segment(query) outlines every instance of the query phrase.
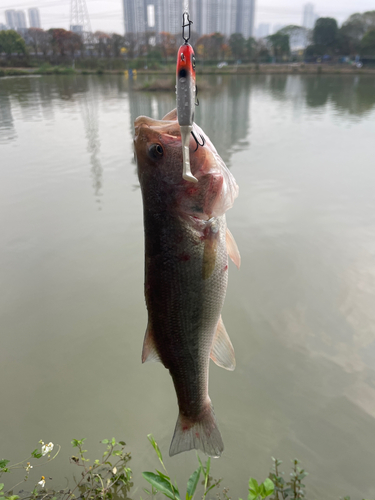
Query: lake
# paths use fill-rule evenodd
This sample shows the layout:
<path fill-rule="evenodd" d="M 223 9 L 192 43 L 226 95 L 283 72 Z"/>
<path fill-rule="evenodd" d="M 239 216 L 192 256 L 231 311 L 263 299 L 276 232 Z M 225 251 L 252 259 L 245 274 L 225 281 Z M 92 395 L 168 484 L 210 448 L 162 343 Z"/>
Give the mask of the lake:
<path fill-rule="evenodd" d="M 211 139 L 236 178 L 241 193 L 226 218 L 243 257 L 240 271 L 230 264 L 228 293 L 222 315 L 236 352 L 237 369 L 230 373 L 210 363 L 210 394 L 225 445 L 223 457 L 213 461 L 212 472 L 228 488 L 231 498 L 246 497 L 249 476 L 264 481 L 272 465 L 271 456 L 283 459 L 282 468 L 289 478 L 290 460 L 297 457 L 310 474 L 305 480 L 308 498 L 337 499 L 349 494 L 353 499 L 374 498 L 375 402 L 375 77 L 362 75 L 344 76 L 257 75 L 252 76 L 206 77 L 210 90 L 200 91 L 196 120 Z M 132 456 L 134 480 L 133 498 L 144 497 L 142 471 L 155 469 L 159 463 L 145 436 L 152 431 L 166 458 L 177 418 L 176 398 L 169 372 L 160 364 L 141 364 L 141 351 L 147 319 L 143 293 L 143 222 L 141 196 L 133 156 L 133 121 L 141 113 L 159 119 L 176 105 L 174 93 L 139 93 L 123 75 L 0 78 L 1 350 L 1 458 L 19 461 L 38 445 L 38 441 L 59 443 L 63 449 L 55 461 L 34 474 L 54 477 L 46 485 L 62 489 L 75 470 L 67 458 L 74 452 L 69 441 L 85 437 L 90 458 L 99 458 L 101 438 L 125 439 Z M 183 485 L 197 464 L 194 451 L 165 459 L 169 472 Z"/>

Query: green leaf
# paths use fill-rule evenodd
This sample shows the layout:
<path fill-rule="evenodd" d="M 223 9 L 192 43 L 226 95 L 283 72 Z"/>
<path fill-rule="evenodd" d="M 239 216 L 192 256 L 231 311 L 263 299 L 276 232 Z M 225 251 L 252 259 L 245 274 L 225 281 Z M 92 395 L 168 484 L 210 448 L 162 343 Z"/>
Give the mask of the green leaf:
<path fill-rule="evenodd" d="M 142 474 L 145 479 L 159 492 L 163 493 L 164 495 L 172 500 L 180 500 L 178 493 L 173 490 L 170 483 L 165 479 L 153 473 L 149 472 L 143 472 Z"/>
<path fill-rule="evenodd" d="M 152 445 L 157 454 L 158 457 L 160 462 L 163 463 L 163 460 L 161 452 L 158 445 L 157 444 L 152 434 L 148 434 L 147 437 Z"/>
<path fill-rule="evenodd" d="M 170 477 L 168 476 L 156 469 L 156 471 L 160 477 L 164 478 L 165 479 L 170 482 Z"/>
<path fill-rule="evenodd" d="M 201 471 L 201 467 L 199 467 L 190 477 L 187 484 L 187 490 L 186 495 L 189 500 L 193 497 L 197 487 L 199 480 Z"/>
<path fill-rule="evenodd" d="M 206 463 L 206 471 L 205 473 L 208 478 L 210 470 L 211 459 L 210 457 L 209 457 Z"/>
<path fill-rule="evenodd" d="M 261 500 L 260 494 L 259 496 L 258 494 L 254 492 L 249 490 L 248 499 L 249 500 Z"/>
<path fill-rule="evenodd" d="M 264 498 L 271 495 L 274 491 L 275 487 L 274 484 L 271 479 L 267 478 L 262 484 L 262 485 L 264 488 L 264 495 L 266 495 L 262 498 Z"/>
<path fill-rule="evenodd" d="M 4 483 L 0 483 L 0 492 L 4 487 Z"/>
<path fill-rule="evenodd" d="M 253 490 L 257 495 L 260 491 L 260 489 L 258 483 L 255 478 L 250 478 L 249 481 L 249 490 Z"/>
<path fill-rule="evenodd" d="M 123 441 L 119 441 L 119 444 L 123 446 L 126 446 L 126 443 Z"/>
<path fill-rule="evenodd" d="M 42 457 L 43 456 L 42 453 L 39 452 L 38 449 L 35 449 L 31 454 L 34 458 L 38 459 Z"/>
<path fill-rule="evenodd" d="M 108 444 L 109 442 L 109 440 L 108 439 L 104 439 L 100 442 L 104 444 Z"/>
<path fill-rule="evenodd" d="M 7 500 L 18 500 L 20 497 L 17 495 L 12 495 L 7 497 L 6 496 Z"/>
<path fill-rule="evenodd" d="M 116 441 L 114 437 L 113 437 L 111 441 L 112 446 L 115 446 L 116 445 Z"/>
<path fill-rule="evenodd" d="M 1 459 L 3 460 L 0 460 L 0 468 L 5 468 L 6 466 L 10 461 L 5 459 Z"/>

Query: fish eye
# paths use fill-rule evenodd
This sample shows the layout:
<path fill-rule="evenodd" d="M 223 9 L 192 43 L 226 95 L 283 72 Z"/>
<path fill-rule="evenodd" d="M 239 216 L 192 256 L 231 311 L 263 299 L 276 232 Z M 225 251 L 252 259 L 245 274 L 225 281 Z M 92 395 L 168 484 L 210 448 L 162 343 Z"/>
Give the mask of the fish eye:
<path fill-rule="evenodd" d="M 155 160 L 157 160 L 163 157 L 164 152 L 163 147 L 159 144 L 152 144 L 149 148 L 148 153 L 151 158 Z"/>

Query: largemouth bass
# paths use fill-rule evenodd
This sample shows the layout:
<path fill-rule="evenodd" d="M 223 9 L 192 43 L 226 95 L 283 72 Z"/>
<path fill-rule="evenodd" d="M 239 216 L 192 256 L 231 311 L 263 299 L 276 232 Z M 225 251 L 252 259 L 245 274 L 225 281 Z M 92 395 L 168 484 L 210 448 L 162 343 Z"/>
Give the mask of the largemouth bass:
<path fill-rule="evenodd" d="M 239 268 L 240 257 L 236 243 L 226 226 L 225 211 L 231 207 L 238 194 L 238 187 L 233 177 L 209 139 L 197 125 L 193 125 L 194 136 L 204 138 L 204 146 L 198 146 L 192 135 L 189 142 L 191 173 L 199 180 L 195 185 L 182 178 L 183 163 L 180 128 L 177 121 L 176 109 L 168 113 L 161 121 L 142 116 L 135 119 L 135 153 L 143 200 L 145 240 L 145 296 L 148 313 L 148 323 L 143 346 L 142 361 L 161 361 L 171 374 L 178 399 L 179 415 L 170 448 L 170 456 L 192 449 L 200 449 L 208 455 L 214 457 L 220 456 L 224 448 L 208 392 L 209 359 L 226 369 L 233 370 L 235 366 L 234 350 L 221 318 L 221 311 L 226 293 L 228 274 L 228 254 Z"/>

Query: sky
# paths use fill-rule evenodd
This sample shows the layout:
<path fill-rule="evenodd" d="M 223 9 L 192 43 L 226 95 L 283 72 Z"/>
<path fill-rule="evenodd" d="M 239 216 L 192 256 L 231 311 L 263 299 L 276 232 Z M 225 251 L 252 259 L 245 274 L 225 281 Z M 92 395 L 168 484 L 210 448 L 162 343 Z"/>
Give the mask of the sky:
<path fill-rule="evenodd" d="M 69 30 L 70 18 L 70 8 L 71 0 L 0 0 L 0 23 L 5 23 L 5 10 L 9 9 L 26 10 L 31 7 L 39 7 L 43 29 L 54 27 L 61 27 Z M 291 24 L 302 25 L 302 15 L 303 7 L 307 0 L 256 0 L 256 6 L 255 27 L 260 23 L 267 23 L 272 26 L 278 24 L 286 25 Z M 121 34 L 124 32 L 122 0 L 86 0 L 88 10 L 93 31 L 99 30 L 107 32 L 116 32 Z M 353 12 L 364 12 L 370 10 L 375 10 L 375 0 L 309 0 L 314 4 L 316 13 L 323 17 L 335 17 L 341 25 Z"/>

